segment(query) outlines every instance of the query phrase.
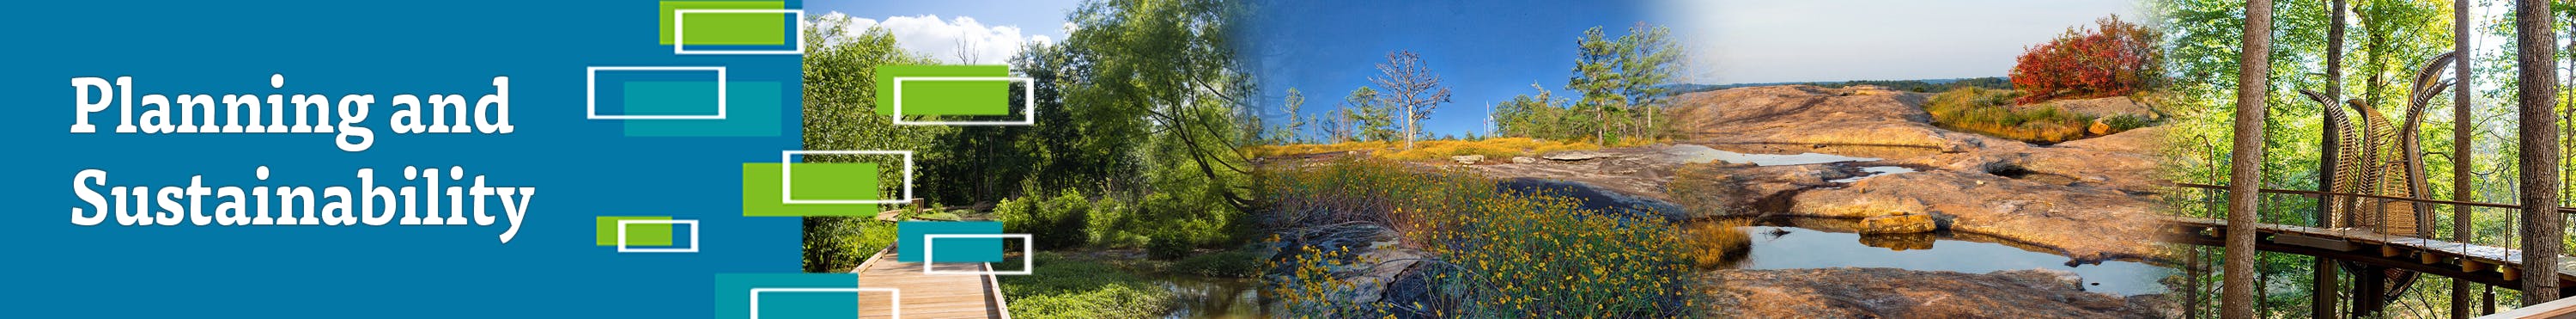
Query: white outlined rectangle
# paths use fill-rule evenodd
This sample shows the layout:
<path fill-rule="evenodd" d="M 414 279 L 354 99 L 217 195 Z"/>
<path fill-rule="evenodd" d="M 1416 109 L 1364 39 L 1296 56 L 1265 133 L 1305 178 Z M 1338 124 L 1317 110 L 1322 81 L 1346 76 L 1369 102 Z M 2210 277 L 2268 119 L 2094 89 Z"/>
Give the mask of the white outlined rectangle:
<path fill-rule="evenodd" d="M 804 37 L 805 13 L 800 9 L 679 9 L 673 11 L 672 40 L 675 55 L 796 55 L 803 54 L 806 44 Z M 743 14 L 784 13 L 793 15 L 793 31 L 785 36 L 794 38 L 794 48 L 787 50 L 697 50 L 693 51 L 685 48 L 684 36 L 685 32 L 685 16 L 692 13 L 707 14 Z"/>
<path fill-rule="evenodd" d="M 834 293 L 845 292 L 855 294 L 866 291 L 876 291 L 889 293 L 892 300 L 890 309 L 891 318 L 896 319 L 901 319 L 901 294 L 899 289 L 895 288 L 750 288 L 749 293 L 748 307 L 749 311 L 749 319 L 760 319 L 760 294 L 774 292 L 783 293 Z"/>
<path fill-rule="evenodd" d="M 726 120 L 727 110 L 727 82 L 726 67 L 720 66 L 589 66 L 587 70 L 587 90 L 588 103 L 586 119 L 625 120 Z M 712 115 L 602 115 L 597 112 L 597 76 L 600 71 L 713 71 L 716 75 L 716 112 Z"/>
<path fill-rule="evenodd" d="M 618 220 L 616 226 L 617 240 L 616 251 L 620 253 L 696 253 L 699 249 L 699 240 L 700 228 L 697 220 L 633 220 Z M 634 224 L 684 224 L 689 226 L 689 246 L 682 248 L 628 248 L 627 243 L 627 226 Z"/>
<path fill-rule="evenodd" d="M 900 125 L 937 125 L 982 126 L 1033 125 L 1035 113 L 1034 104 L 1034 83 L 1032 78 L 1022 77 L 893 77 L 893 106 L 894 110 L 893 123 Z M 943 81 L 954 82 L 977 81 L 1007 81 L 1023 83 L 1023 118 L 1019 121 L 907 121 L 903 112 L 903 88 L 906 81 Z"/>
<path fill-rule="evenodd" d="M 922 241 L 923 247 L 923 257 L 922 261 L 924 274 L 941 275 L 1031 275 L 1034 267 L 1034 243 L 1032 235 L 1028 234 L 925 234 Z M 934 270 L 932 266 L 935 262 L 934 255 L 935 240 L 943 238 L 1014 238 L 1021 239 L 1024 244 L 1022 256 L 1023 266 L 1020 270 L 1014 271 L 939 272 Z"/>
<path fill-rule="evenodd" d="M 905 204 L 910 202 L 913 197 L 914 156 L 912 151 L 906 150 L 783 150 L 780 163 L 781 185 L 781 203 L 788 204 Z M 895 199 L 867 200 L 799 200 L 793 198 L 793 180 L 792 167 L 797 163 L 791 160 L 798 154 L 849 155 L 901 155 L 903 162 L 902 197 Z"/>

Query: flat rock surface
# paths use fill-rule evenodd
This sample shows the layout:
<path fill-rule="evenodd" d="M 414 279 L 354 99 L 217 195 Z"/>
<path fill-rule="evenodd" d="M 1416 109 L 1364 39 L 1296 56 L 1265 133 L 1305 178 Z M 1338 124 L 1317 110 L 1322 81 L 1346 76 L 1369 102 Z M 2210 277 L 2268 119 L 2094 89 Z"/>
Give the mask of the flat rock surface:
<path fill-rule="evenodd" d="M 1684 210 L 1678 218 L 1776 215 L 1857 218 L 1905 214 L 1931 214 L 1950 230 L 1988 235 L 2082 259 L 2156 258 L 2150 218 L 2158 207 L 2151 197 L 2164 189 L 2156 175 L 2165 128 L 2151 127 L 2046 146 L 1938 128 L 1920 108 L 1927 94 L 1868 88 L 1833 89 L 1808 86 L 1745 87 L 1678 96 L 1674 120 L 1692 135 L 1681 143 L 1746 154 L 1833 154 L 1857 159 L 1819 164 L 1761 166 L 1720 162 L 1694 163 L 1683 146 L 1665 145 L 1595 150 L 1583 161 L 1544 160 L 1527 163 L 1469 166 L 1482 174 L 1508 179 L 1540 179 L 1578 183 L 1636 198 L 1667 202 Z M 1864 168 L 1899 169 L 1912 172 L 1872 174 Z"/>
<path fill-rule="evenodd" d="M 1943 271 L 1918 271 L 1888 268 L 1830 268 L 1826 269 L 1722 270 L 1702 274 L 1708 281 L 1702 289 L 1710 298 L 1711 310 L 1734 318 L 2159 318 L 2179 316 L 2175 308 L 2160 295 L 2121 296 L 2081 291 L 2072 273 L 2052 270 L 2009 270 L 1978 274 Z"/>

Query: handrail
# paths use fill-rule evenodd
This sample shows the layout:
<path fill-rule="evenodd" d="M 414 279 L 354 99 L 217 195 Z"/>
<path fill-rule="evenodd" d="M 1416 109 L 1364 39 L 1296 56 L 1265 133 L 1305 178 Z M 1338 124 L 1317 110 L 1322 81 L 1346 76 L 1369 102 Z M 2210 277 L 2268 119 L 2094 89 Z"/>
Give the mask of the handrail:
<path fill-rule="evenodd" d="M 2458 205 L 2482 207 L 2518 209 L 2523 208 L 2519 205 L 2428 199 L 2386 196 L 2382 195 L 2343 193 L 2306 190 L 2259 188 L 2258 193 L 2274 193 L 2303 195 L 2311 197 L 2322 196 L 2345 196 L 2378 199 L 2450 205 Z M 2169 183 L 2175 186 L 2210 189 L 2228 189 L 2227 186 L 2217 185 L 2186 183 Z M 2568 214 L 2576 214 L 2576 207 L 2557 207 L 2558 212 Z"/>

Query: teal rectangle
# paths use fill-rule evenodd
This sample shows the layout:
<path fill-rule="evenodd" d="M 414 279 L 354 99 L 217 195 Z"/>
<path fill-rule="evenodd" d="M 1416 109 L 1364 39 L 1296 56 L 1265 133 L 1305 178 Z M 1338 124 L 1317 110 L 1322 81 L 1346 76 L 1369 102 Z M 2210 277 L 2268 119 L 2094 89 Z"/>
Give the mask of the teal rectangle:
<path fill-rule="evenodd" d="M 714 280 L 714 318 L 748 318 L 752 307 L 758 306 L 763 318 L 856 318 L 861 300 L 852 292 L 764 292 L 759 305 L 750 304 L 751 288 L 830 288 L 853 289 L 858 287 L 858 279 L 855 273 L 761 273 L 756 274 L 716 274 Z"/>
<path fill-rule="evenodd" d="M 725 91 L 726 118 L 706 120 L 639 120 L 621 121 L 624 135 L 632 137 L 773 137 L 782 135 L 784 110 L 798 107 L 783 103 L 784 88 L 779 82 L 759 81 L 728 82 Z M 716 88 L 713 81 L 635 81 L 624 83 L 621 104 L 625 115 L 713 115 Z"/>
<path fill-rule="evenodd" d="M 1001 222 L 987 221 L 910 221 L 898 223 L 897 230 L 898 262 L 923 262 L 923 248 L 928 234 L 1001 234 L 1003 228 Z M 1003 262 L 1004 248 L 1002 238 L 943 238 L 936 245 L 937 251 L 929 256 L 938 258 L 934 262 Z"/>

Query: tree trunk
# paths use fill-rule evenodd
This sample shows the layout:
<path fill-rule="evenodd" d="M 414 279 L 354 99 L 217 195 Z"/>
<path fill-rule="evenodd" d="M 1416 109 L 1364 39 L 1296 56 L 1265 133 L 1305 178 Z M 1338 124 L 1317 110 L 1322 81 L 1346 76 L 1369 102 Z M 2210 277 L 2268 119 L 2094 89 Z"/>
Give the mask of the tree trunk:
<path fill-rule="evenodd" d="M 2269 69 L 2268 54 L 2271 48 L 2272 16 L 2273 6 L 2271 0 L 2248 0 L 2238 78 L 2233 143 L 2233 156 L 2231 160 L 2228 199 L 2228 225 L 2225 235 L 2225 268 L 2223 276 L 2222 318 L 2250 318 L 2254 316 L 2253 302 L 2256 295 L 2254 284 L 2255 242 L 2261 168 L 2264 152 L 2264 121 Z"/>
<path fill-rule="evenodd" d="M 2327 78 L 2326 94 L 2328 98 L 2321 107 L 2323 112 L 2339 112 L 2335 108 L 2340 106 L 2343 81 L 2343 50 L 2346 22 L 2345 18 L 2346 0 L 2332 0 L 2330 10 L 2330 21 L 2327 34 L 2326 74 Z M 2316 257 L 2313 261 L 2312 269 L 2315 286 L 2312 290 L 2311 318 L 2335 318 L 2339 296 L 2330 292 L 2339 290 L 2337 266 L 2330 258 Z M 2321 118 L 2326 128 L 2320 131 L 2322 137 L 2318 189 L 2322 191 L 2338 191 L 2330 188 L 2335 184 L 2334 177 L 2337 173 L 2335 160 L 2339 155 L 2340 122 Z M 2318 227 L 2340 227 L 2331 213 L 2335 202 L 2340 199 L 2333 196 L 2320 196 L 2315 218 Z"/>
<path fill-rule="evenodd" d="M 2469 42 L 2470 26 L 2473 22 L 2468 14 L 2470 5 L 2468 0 L 2454 0 L 2454 50 L 2460 57 L 2455 59 L 2454 72 L 2455 82 L 2453 99 L 2454 119 L 2453 144 L 2451 155 L 2453 172 L 2451 200 L 2464 202 L 2473 201 L 2470 176 L 2475 157 L 2471 150 L 2473 126 L 2470 95 L 2473 87 L 2470 81 L 2471 62 L 2475 58 Z M 2469 281 L 2453 279 L 2452 284 L 2452 294 L 2450 302 L 2451 318 L 2460 319 L 2470 318 L 2470 285 Z M 2452 241 L 2465 243 L 2469 241 L 2471 208 L 2465 205 L 2454 205 Z"/>
<path fill-rule="evenodd" d="M 2556 49 L 2550 0 L 2518 0 L 2516 7 L 2517 56 L 2519 83 L 2518 88 L 2520 155 L 2521 242 L 2524 248 L 2524 265 L 2542 265 L 2523 272 L 2519 279 L 2525 307 L 2559 299 L 2557 273 L 2549 265 L 2558 265 L 2562 237 L 2561 218 L 2555 208 L 2558 203 L 2558 147 L 2556 139 L 2555 93 Z"/>

